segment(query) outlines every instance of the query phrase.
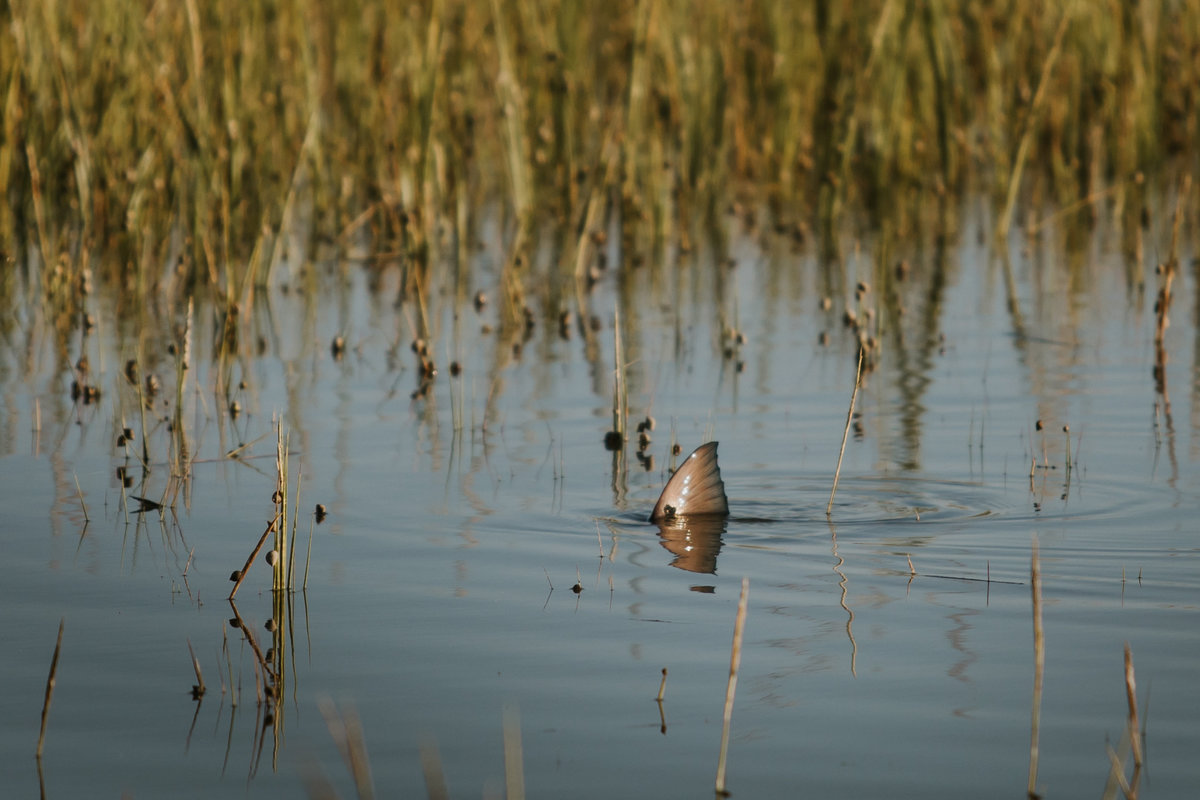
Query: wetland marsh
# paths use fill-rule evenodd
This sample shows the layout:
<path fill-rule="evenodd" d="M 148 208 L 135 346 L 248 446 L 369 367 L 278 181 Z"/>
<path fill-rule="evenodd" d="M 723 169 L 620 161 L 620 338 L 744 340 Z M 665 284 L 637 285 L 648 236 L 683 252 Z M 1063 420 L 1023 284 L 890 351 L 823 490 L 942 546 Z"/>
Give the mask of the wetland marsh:
<path fill-rule="evenodd" d="M 868 3 L 849 17 L 831 4 L 416 3 L 345 2 L 9 4 L 3 8 L 0 269 L 0 794 L 23 797 L 416 796 L 708 796 L 713 793 L 739 591 L 750 579 L 725 779 L 734 797 L 1122 796 L 1182 797 L 1200 787 L 1200 525 L 1200 360 L 1195 101 L 1200 81 L 1200 15 L 1167 3 L 1100 11 L 1088 5 Z M 648 517 L 672 469 L 695 445 L 717 440 L 730 516 L 654 524 Z M 826 514 L 844 432 L 839 484 Z"/>

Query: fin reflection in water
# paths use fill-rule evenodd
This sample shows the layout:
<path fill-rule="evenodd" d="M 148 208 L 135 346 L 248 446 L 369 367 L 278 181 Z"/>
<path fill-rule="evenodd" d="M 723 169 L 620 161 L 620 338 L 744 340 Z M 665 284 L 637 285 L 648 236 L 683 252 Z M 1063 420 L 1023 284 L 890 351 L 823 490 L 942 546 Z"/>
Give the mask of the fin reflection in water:
<path fill-rule="evenodd" d="M 708 514 L 686 517 L 678 517 L 658 520 L 662 546 L 675 556 L 671 566 L 695 573 L 715 574 L 718 555 L 722 545 L 722 539 L 727 527 L 727 517 L 715 514 Z"/>
<path fill-rule="evenodd" d="M 650 517 L 651 521 L 662 522 L 681 517 L 690 517 L 702 515 L 728 515 L 729 509 L 717 459 L 717 442 L 710 442 L 700 446 L 687 457 L 668 481 Z"/>

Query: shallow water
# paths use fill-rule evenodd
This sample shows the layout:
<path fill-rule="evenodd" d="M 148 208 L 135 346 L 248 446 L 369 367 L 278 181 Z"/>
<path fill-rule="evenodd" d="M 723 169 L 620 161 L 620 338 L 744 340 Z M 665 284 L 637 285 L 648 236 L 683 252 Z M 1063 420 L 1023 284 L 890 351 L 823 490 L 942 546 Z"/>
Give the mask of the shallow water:
<path fill-rule="evenodd" d="M 1046 651 L 1037 784 L 1047 798 L 1101 795 L 1126 721 L 1123 645 L 1132 646 L 1148 750 L 1142 797 L 1184 797 L 1199 785 L 1200 536 L 1200 386 L 1191 251 L 1185 251 L 1167 335 L 1167 398 L 1154 385 L 1154 285 L 1130 289 L 1116 245 L 1098 233 L 1083 268 L 1049 236 L 1031 255 L 1013 254 L 1011 304 L 1003 265 L 969 240 L 953 246 L 939 275 L 932 254 L 914 248 L 906 281 L 881 284 L 866 255 L 831 270 L 770 235 L 734 234 L 731 268 L 706 249 L 656 268 L 611 268 L 587 298 L 602 330 L 563 338 L 548 311 L 516 355 L 497 334 L 495 250 L 481 250 L 477 286 L 433 286 L 431 350 L 441 369 L 427 398 L 417 399 L 411 303 L 397 305 L 398 269 L 323 260 L 283 269 L 251 315 L 227 378 L 243 411 L 231 419 L 218 392 L 213 310 L 197 302 L 183 416 L 195 463 L 177 494 L 169 481 L 165 400 L 151 414 L 149 475 L 124 492 L 115 470 L 138 461 L 114 444 L 123 424 L 142 432 L 121 365 L 134 356 L 174 388 L 168 329 L 141 330 L 102 288 L 90 301 L 99 325 L 63 352 L 18 286 L 0 365 L 0 553 L 0 678 L 0 783 L 6 796 L 51 796 L 296 797 L 319 771 L 348 798 L 354 787 L 317 706 L 326 697 L 360 716 L 375 787 L 382 797 L 424 793 L 420 748 L 435 744 L 452 796 L 503 795 L 505 708 L 516 717 L 528 796 L 699 796 L 712 792 L 740 580 L 750 577 L 748 614 L 729 750 L 728 787 L 738 796 L 1018 796 L 1028 785 L 1034 664 L 1030 574 L 1032 543 L 1040 546 Z M 281 633 L 263 629 L 273 614 L 268 567 L 256 564 L 231 609 L 229 572 L 240 568 L 272 515 L 274 414 L 290 433 L 303 550 L 315 502 L 330 514 L 314 531 L 308 590 L 295 594 Z M 717 438 L 732 515 L 719 525 L 667 533 L 644 521 L 667 475 L 673 439 L 686 449 Z M 824 515 L 855 374 L 853 335 L 840 324 L 857 279 L 869 280 L 883 348 L 859 395 L 831 519 Z M 622 460 L 601 444 L 611 425 L 614 309 L 621 306 L 631 417 L 656 416 L 649 471 L 631 441 Z M 249 643 L 227 621 L 238 613 L 260 647 L 282 649 L 282 697 L 265 725 Z M 66 623 L 41 770 L 33 757 L 58 620 Z M 71 363 L 86 352 L 103 393 L 97 404 L 71 402 Z M 748 336 L 732 359 L 723 357 L 721 316 Z M 130 494 L 159 499 L 172 487 L 173 507 L 138 515 Z M 210 691 L 195 703 L 188 642 L 198 656 Z M 478 288 L 494 299 L 479 313 L 469 301 Z M 349 346 L 339 361 L 329 347 L 339 333 Z M 661 710 L 655 700 L 664 667 L 669 671 Z M 574 292 L 550 285 L 542 304 Z M 255 443 L 237 460 L 222 455 L 245 442 Z M 186 307 L 155 312 L 182 323 Z"/>

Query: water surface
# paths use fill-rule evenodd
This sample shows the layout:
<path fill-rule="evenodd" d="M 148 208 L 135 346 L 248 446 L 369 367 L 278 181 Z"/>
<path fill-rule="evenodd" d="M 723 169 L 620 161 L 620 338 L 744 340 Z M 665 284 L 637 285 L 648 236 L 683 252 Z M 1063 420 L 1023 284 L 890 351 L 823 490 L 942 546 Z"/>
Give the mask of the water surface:
<path fill-rule="evenodd" d="M 193 463 L 187 481 L 171 480 L 169 440 L 178 360 L 167 349 L 188 310 L 174 293 L 136 317 L 104 286 L 88 299 L 97 327 L 59 339 L 37 310 L 35 281 L 18 270 L 0 362 L 1 541 L 0 782 L 7 796 L 49 796 L 297 797 L 318 771 L 349 797 L 354 787 L 317 707 L 324 698 L 360 716 L 378 794 L 422 795 L 421 747 L 435 743 L 452 795 L 503 794 L 505 708 L 517 714 L 528 796 L 705 796 L 712 790 L 741 577 L 750 577 L 749 608 L 729 753 L 728 786 L 737 796 L 1017 797 L 1028 785 L 1034 664 L 1030 574 L 1032 543 L 1040 545 L 1046 650 L 1037 784 L 1047 798 L 1102 794 L 1126 723 L 1123 645 L 1132 647 L 1148 748 L 1141 796 L 1182 797 L 1199 785 L 1200 542 L 1196 534 L 1200 403 L 1191 251 L 1176 282 L 1164 388 L 1154 381 L 1154 285 L 1133 285 L 1113 238 L 1097 232 L 1084 266 L 1050 234 L 1006 265 L 966 236 L 943 253 L 914 247 L 903 280 L 862 251 L 830 266 L 782 238 L 732 223 L 728 255 L 705 246 L 634 267 L 615 256 L 582 307 L 568 278 L 530 296 L 535 323 L 528 335 L 501 336 L 499 255 L 485 245 L 471 285 L 454 285 L 449 269 L 429 287 L 430 350 L 440 372 L 420 398 L 412 300 L 401 293 L 398 266 L 311 254 L 281 269 L 245 316 L 234 358 L 215 358 L 221 316 L 203 297 L 194 300 L 183 418 Z M 275 417 L 289 434 L 302 549 L 316 502 L 329 514 L 313 531 L 311 574 L 274 633 L 269 569 L 258 560 L 231 608 L 229 572 L 240 568 L 273 512 Z M 731 519 L 675 536 L 645 521 L 677 455 L 709 439 L 718 439 Z M 831 518 L 825 513 L 855 374 L 855 336 L 842 322 L 844 308 L 872 309 L 879 351 L 859 393 Z M 620 310 L 631 423 L 653 414 L 652 442 L 639 459 L 635 433 L 621 455 L 602 445 L 612 422 L 615 313 Z M 122 365 L 133 357 L 167 387 L 148 413 L 149 470 L 137 466 L 143 427 Z M 277 706 L 257 702 L 255 659 L 235 613 L 262 649 L 278 647 L 285 667 Z M 45 683 L 60 618 L 66 625 L 41 769 L 34 759 Z M 86 354 L 100 399 L 71 400 L 72 365 Z M 188 642 L 197 653 L 210 690 L 194 702 Z M 168 507 L 139 514 L 132 495 L 163 499 Z M 115 445 L 123 426 L 135 428 L 134 448 Z M 669 671 L 662 709 L 654 700 L 665 667 Z M 856 305 L 855 282 L 872 284 Z"/>

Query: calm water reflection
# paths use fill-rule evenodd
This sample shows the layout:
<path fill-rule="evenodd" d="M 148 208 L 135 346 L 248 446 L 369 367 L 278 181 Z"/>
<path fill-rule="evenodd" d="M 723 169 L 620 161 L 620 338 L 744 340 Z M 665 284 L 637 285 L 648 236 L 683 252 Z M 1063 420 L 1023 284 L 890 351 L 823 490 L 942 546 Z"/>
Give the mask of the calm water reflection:
<path fill-rule="evenodd" d="M 316 705 L 325 696 L 358 710 L 380 794 L 422 793 L 421 742 L 436 741 L 453 795 L 472 796 L 503 787 L 502 708 L 518 708 L 529 795 L 702 796 L 712 789 L 738 584 L 751 576 L 750 607 L 727 779 L 738 796 L 780 796 L 800 788 L 826 796 L 1019 796 L 1028 778 L 1033 658 L 1029 576 L 1031 540 L 1041 542 L 1047 651 L 1038 784 L 1049 797 L 1102 793 L 1125 718 L 1122 645 L 1131 643 L 1143 699 L 1153 686 L 1146 741 L 1153 774 L 1142 796 L 1180 797 L 1199 784 L 1199 561 L 1200 363 L 1192 266 L 1178 275 L 1163 384 L 1155 385 L 1154 285 L 1141 286 L 1103 231 L 1085 253 L 1062 253 L 1051 233 L 1005 265 L 972 242 L 892 253 L 869 239 L 841 265 L 822 265 L 782 236 L 734 228 L 727 253 L 704 248 L 657 265 L 611 266 L 589 292 L 558 274 L 549 245 L 535 267 L 549 276 L 531 296 L 532 327 L 505 325 L 494 241 L 478 253 L 481 285 L 431 284 L 424 299 L 435 378 L 424 380 L 412 343 L 422 314 L 396 266 L 314 259 L 285 268 L 232 328 L 224 312 L 195 297 L 190 316 L 181 292 L 164 284 L 159 303 L 136 309 L 102 286 L 88 300 L 96 327 L 60 335 L 38 311 L 36 285 L 18 268 L 6 278 L 0 363 L 1 617 L 5 693 L 0 694 L 0 786 L 15 797 L 39 791 L 33 751 L 58 619 L 67 624 L 42 767 L 46 796 L 298 796 L 304 773 L 322 769 L 345 797 L 354 790 Z M 274 416 L 291 432 L 303 549 L 315 502 L 330 514 L 314 531 L 308 591 L 273 605 L 268 568 L 255 565 L 233 608 L 223 599 L 272 512 Z M 728 520 L 655 525 L 644 521 L 677 455 L 716 438 L 732 512 Z M 612 424 L 615 311 L 619 306 L 631 420 L 656 416 L 651 442 L 612 455 L 602 443 Z M 843 323 L 849 309 L 880 346 L 858 399 L 831 522 L 823 514 L 854 378 L 856 334 Z M 141 423 L 139 391 L 124 375 L 130 358 L 162 385 Z M 100 396 L 71 399 L 83 356 Z M 193 703 L 189 641 L 210 689 Z M 180 424 L 188 450 L 184 469 L 170 467 Z M 137 513 L 132 495 L 165 501 L 166 509 Z M 654 701 L 663 666 L 670 670 L 661 712 Z M 190 366 L 177 396 L 179 354 L 186 345 Z"/>

